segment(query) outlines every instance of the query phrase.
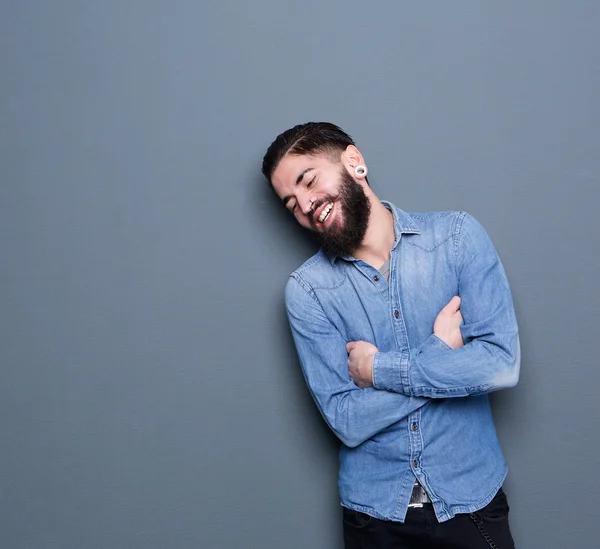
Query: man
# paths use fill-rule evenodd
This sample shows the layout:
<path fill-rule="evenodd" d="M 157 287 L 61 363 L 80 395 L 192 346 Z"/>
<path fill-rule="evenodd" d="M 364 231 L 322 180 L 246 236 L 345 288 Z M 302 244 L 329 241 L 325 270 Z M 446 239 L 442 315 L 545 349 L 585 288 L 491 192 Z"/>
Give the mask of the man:
<path fill-rule="evenodd" d="M 286 304 L 289 321 L 307 384 L 326 422 L 341 440 L 339 481 L 346 549 L 454 547 L 461 548 L 514 547 L 508 523 L 508 505 L 502 487 L 507 469 L 496 435 L 487 393 L 517 384 L 520 360 L 517 325 L 507 278 L 492 243 L 482 227 L 465 212 L 409 214 L 377 198 L 367 181 L 367 163 L 349 135 L 331 123 L 306 123 L 279 134 L 264 156 L 263 172 L 278 196 L 300 225 L 316 234 L 323 248 L 292 274 L 286 286 Z"/>

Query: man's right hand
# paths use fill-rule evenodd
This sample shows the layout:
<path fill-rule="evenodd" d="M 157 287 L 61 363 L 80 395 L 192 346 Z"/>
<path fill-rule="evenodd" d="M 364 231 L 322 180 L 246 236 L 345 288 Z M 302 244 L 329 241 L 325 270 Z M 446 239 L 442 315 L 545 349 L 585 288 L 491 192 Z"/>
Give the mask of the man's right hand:
<path fill-rule="evenodd" d="M 460 310 L 460 306 L 461 300 L 459 296 L 454 296 L 450 301 L 440 312 L 436 318 L 433 329 L 435 335 L 437 336 L 449 346 L 454 349 L 464 346 L 464 341 L 459 327 L 463 320 Z"/>

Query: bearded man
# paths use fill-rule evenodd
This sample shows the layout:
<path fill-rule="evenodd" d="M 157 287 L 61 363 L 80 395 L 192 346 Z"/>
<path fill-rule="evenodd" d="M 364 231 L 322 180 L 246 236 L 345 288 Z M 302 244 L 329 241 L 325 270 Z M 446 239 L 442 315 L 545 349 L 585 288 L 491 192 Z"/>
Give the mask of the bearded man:
<path fill-rule="evenodd" d="M 502 486 L 508 470 L 498 442 L 487 394 L 517 384 L 520 365 L 518 330 L 508 280 L 495 248 L 481 225 L 466 212 L 407 213 L 388 202 L 379 200 L 369 185 L 367 163 L 349 135 L 331 123 L 306 123 L 285 131 L 271 144 L 263 160 L 263 173 L 279 198 L 301 226 L 313 232 L 323 247 L 291 275 L 284 291 L 289 322 L 307 385 L 327 424 L 341 440 L 339 482 L 346 549 L 383 549 L 445 547 L 467 548 L 514 547 L 508 521 L 509 506 Z"/>

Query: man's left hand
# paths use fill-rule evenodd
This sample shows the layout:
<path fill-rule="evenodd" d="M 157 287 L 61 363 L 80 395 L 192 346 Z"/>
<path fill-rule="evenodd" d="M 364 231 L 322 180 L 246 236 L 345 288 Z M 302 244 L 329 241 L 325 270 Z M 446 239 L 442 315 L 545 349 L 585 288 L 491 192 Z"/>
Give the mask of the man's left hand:
<path fill-rule="evenodd" d="M 350 376 L 358 387 L 362 389 L 368 387 L 373 386 L 372 373 L 373 356 L 378 352 L 378 348 L 374 345 L 365 341 L 352 341 L 345 346 L 348 353 L 348 368 Z"/>

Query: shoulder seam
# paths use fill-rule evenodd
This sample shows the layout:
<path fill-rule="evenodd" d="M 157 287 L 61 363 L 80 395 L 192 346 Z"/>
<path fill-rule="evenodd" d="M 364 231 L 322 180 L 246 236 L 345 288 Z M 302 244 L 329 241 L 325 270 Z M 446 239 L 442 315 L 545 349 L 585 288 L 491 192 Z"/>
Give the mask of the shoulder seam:
<path fill-rule="evenodd" d="M 298 284 L 314 301 L 318 303 L 316 296 L 313 289 L 306 282 L 297 271 L 290 275 L 290 279 L 295 280 Z"/>

